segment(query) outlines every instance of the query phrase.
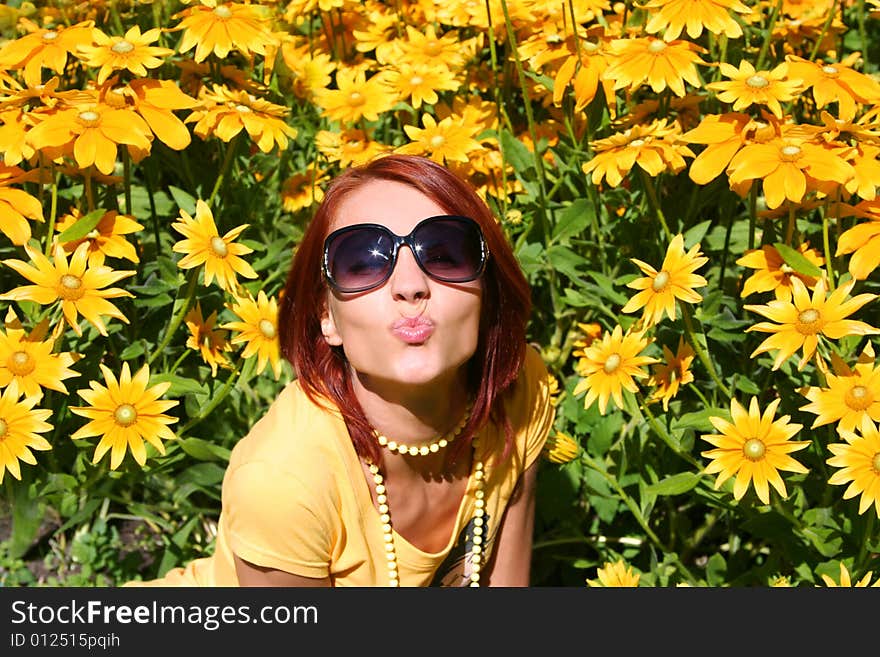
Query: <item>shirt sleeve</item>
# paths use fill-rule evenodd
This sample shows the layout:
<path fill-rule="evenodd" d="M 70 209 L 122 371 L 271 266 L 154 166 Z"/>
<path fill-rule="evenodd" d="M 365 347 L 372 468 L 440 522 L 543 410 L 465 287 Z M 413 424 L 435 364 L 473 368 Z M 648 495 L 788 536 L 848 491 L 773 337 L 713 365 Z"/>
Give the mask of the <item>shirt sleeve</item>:
<path fill-rule="evenodd" d="M 272 568 L 307 577 L 321 578 L 328 576 L 331 547 L 331 535 L 310 487 L 294 474 L 266 461 L 251 461 L 238 466 L 228 472 L 223 484 L 222 496 L 227 535 L 231 550 L 238 557 L 258 566 Z"/>

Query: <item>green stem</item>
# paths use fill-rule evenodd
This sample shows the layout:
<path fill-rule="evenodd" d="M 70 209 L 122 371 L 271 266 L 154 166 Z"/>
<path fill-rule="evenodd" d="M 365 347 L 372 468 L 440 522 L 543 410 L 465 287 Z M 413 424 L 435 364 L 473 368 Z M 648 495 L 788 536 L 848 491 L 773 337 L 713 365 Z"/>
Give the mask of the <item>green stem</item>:
<path fill-rule="evenodd" d="M 188 284 L 184 299 L 179 307 L 172 317 L 167 327 L 165 335 L 154 351 L 150 355 L 147 361 L 147 365 L 152 364 L 155 359 L 164 352 L 165 347 L 168 345 L 192 303 L 199 274 L 201 267 L 192 268 L 188 273 Z"/>
<path fill-rule="evenodd" d="M 823 248 L 825 256 L 825 261 L 826 269 L 829 281 L 829 291 L 833 291 L 836 287 L 836 276 L 834 268 L 833 254 L 831 250 L 827 212 L 827 204 L 822 213 L 822 228 Z"/>
<path fill-rule="evenodd" d="M 867 515 L 865 530 L 863 539 L 860 543 L 859 552 L 855 563 L 856 565 L 855 569 L 861 570 L 864 564 L 868 546 L 871 542 L 873 529 L 876 516 L 869 511 Z"/>
<path fill-rule="evenodd" d="M 545 239 L 550 233 L 547 214 L 546 187 L 546 181 L 542 155 L 539 151 L 538 141 L 531 101 L 521 60 L 518 51 L 518 47 L 508 9 L 506 0 L 501 0 L 501 4 L 504 15 L 508 41 L 513 53 L 518 79 L 523 97 L 523 105 L 526 116 L 529 134 L 532 142 L 534 163 L 538 178 L 539 208 L 542 221 L 542 227 Z"/>
<path fill-rule="evenodd" d="M 820 34 L 817 38 L 809 58 L 811 62 L 815 60 L 822 43 L 833 21 L 835 14 L 835 3 L 831 3 L 828 14 L 824 23 Z"/>
<path fill-rule="evenodd" d="M 749 251 L 755 249 L 755 244 L 757 217 L 757 185 L 753 180 L 749 193 L 749 226 L 748 247 Z"/>
<path fill-rule="evenodd" d="M 772 40 L 772 32 L 783 4 L 783 0 L 778 0 L 777 4 L 774 7 L 765 29 L 764 40 L 758 55 L 755 65 L 754 64 L 756 70 L 761 70 Z"/>
<path fill-rule="evenodd" d="M 241 133 L 240 131 L 228 144 L 224 155 L 224 159 L 219 173 L 214 186 L 206 202 L 207 206 L 211 206 L 213 200 L 220 188 L 230 167 L 233 155 L 239 141 Z"/>
<path fill-rule="evenodd" d="M 48 257 L 50 254 L 57 217 L 58 203 L 58 175 L 53 165 L 52 170 L 51 198 L 50 213 L 48 227 L 44 249 L 44 254 Z"/>
<path fill-rule="evenodd" d="M 653 544 L 663 551 L 664 554 L 671 555 L 674 560 L 690 580 L 694 581 L 694 577 L 687 568 L 679 559 L 677 555 L 664 545 L 660 538 L 655 534 L 648 524 L 634 500 L 626 494 L 616 478 L 605 470 L 599 467 L 597 463 L 584 452 L 581 452 L 581 459 L 587 466 L 602 475 L 611 486 L 633 515 L 637 522 Z"/>
<path fill-rule="evenodd" d="M 211 401 L 202 409 L 196 417 L 190 419 L 177 433 L 178 438 L 182 436 L 193 427 L 208 417 L 213 410 L 219 405 L 232 388 L 233 381 L 238 374 L 242 371 L 240 359 L 235 365 L 220 391 L 212 397 Z"/>
<path fill-rule="evenodd" d="M 793 204 L 789 206 L 788 218 L 786 227 L 785 244 L 791 247 L 796 225 L 796 216 L 795 207 Z"/>
<path fill-rule="evenodd" d="M 661 208 L 657 194 L 652 181 L 645 170 L 639 167 L 639 171 L 641 175 L 650 205 L 660 222 L 667 239 L 667 243 L 672 241 L 673 236 L 668 226 Z"/>
<path fill-rule="evenodd" d="M 131 169 L 130 156 L 127 148 L 122 148 L 122 156 L 124 179 L 123 183 L 124 187 L 125 215 L 131 215 L 132 209 L 131 184 Z"/>
<path fill-rule="evenodd" d="M 694 391 L 697 396 L 699 397 L 705 408 L 709 408 L 713 405 L 706 397 L 701 390 L 699 386 L 692 383 L 689 388 Z"/>
<path fill-rule="evenodd" d="M 658 421 L 648 407 L 647 401 L 641 392 L 636 392 L 636 396 L 639 402 L 640 407 L 647 417 L 650 425 L 654 431 L 661 439 L 676 455 L 685 460 L 696 468 L 700 468 L 700 464 L 689 454 L 682 451 L 680 447 Z"/>
<path fill-rule="evenodd" d="M 732 398 L 732 393 L 720 378 L 708 353 L 703 348 L 695 332 L 691 315 L 690 310 L 686 303 L 679 303 L 681 309 L 688 341 L 694 349 L 697 355 L 712 379 L 716 384 L 721 392 L 728 398 Z"/>

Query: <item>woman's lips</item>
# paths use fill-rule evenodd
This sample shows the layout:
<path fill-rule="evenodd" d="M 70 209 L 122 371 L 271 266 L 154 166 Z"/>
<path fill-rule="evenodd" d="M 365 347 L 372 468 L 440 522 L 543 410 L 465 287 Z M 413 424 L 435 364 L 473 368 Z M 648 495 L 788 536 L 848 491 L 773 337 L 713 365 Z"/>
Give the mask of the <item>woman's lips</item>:
<path fill-rule="evenodd" d="M 422 317 L 416 317 L 412 318 L 403 318 L 399 319 L 392 324 L 391 329 L 392 333 L 399 339 L 408 344 L 419 344 L 423 343 L 433 334 L 434 330 L 433 323 Z"/>

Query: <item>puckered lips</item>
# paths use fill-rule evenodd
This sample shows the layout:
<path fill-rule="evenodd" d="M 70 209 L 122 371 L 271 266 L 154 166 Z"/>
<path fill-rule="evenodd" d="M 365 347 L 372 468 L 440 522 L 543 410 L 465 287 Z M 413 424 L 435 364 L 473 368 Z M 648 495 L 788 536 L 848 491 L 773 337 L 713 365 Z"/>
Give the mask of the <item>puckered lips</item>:
<path fill-rule="evenodd" d="M 391 331 L 393 335 L 405 343 L 412 345 L 417 345 L 425 343 L 434 332 L 434 324 L 426 317 L 420 315 L 415 317 L 402 317 L 393 322 L 391 326 Z"/>

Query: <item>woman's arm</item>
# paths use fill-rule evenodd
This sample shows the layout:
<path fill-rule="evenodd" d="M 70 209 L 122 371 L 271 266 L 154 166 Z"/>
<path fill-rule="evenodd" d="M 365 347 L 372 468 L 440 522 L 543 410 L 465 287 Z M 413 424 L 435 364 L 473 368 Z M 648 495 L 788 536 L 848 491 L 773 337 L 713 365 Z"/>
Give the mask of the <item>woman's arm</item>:
<path fill-rule="evenodd" d="M 297 575 L 280 570 L 257 566 L 241 559 L 237 556 L 233 555 L 236 571 L 240 586 L 245 587 L 330 587 L 331 585 L 329 577 L 321 578 L 313 578 Z"/>
<path fill-rule="evenodd" d="M 524 587 L 529 585 L 535 510 L 535 494 L 537 469 L 540 459 L 536 459 L 523 474 L 518 481 L 502 518 L 492 556 L 489 563 L 482 573 L 481 582 L 490 586 L 509 587 Z"/>

